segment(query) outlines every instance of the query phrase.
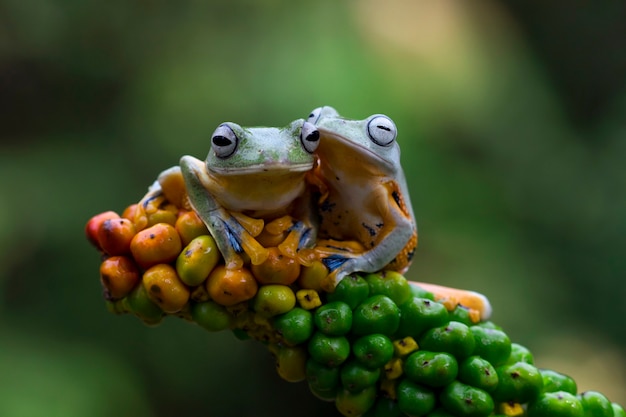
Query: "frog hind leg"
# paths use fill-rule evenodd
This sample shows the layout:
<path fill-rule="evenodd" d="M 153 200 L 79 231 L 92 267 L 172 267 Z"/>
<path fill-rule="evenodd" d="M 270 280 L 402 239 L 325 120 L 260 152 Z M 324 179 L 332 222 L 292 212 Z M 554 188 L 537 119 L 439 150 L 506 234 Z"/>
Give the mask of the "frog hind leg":
<path fill-rule="evenodd" d="M 477 321 L 486 320 L 492 315 L 492 307 L 487 297 L 477 292 L 421 282 L 410 282 L 411 286 L 416 286 L 433 294 L 436 301 L 443 303 L 448 310 L 452 310 L 458 305 L 468 308 L 470 312 L 470 317 L 475 316 Z"/>
<path fill-rule="evenodd" d="M 139 230 L 144 229 L 148 224 L 148 215 L 156 211 L 166 201 L 174 202 L 179 207 L 179 202 L 171 200 L 171 191 L 174 187 L 170 184 L 176 181 L 171 181 L 171 179 L 181 176 L 180 166 L 175 166 L 161 172 L 156 180 L 150 185 L 146 194 L 142 197 L 138 203 L 138 208 L 132 221 Z M 180 198 L 182 203 L 183 197 Z M 184 188 L 182 192 L 184 195 Z"/>
<path fill-rule="evenodd" d="M 254 264 L 262 263 L 269 255 L 265 249 L 245 230 L 241 224 L 220 205 L 205 188 L 202 182 L 204 163 L 196 158 L 189 156 L 182 156 L 180 165 L 187 189 L 190 204 L 206 225 L 214 238 L 228 269 L 237 269 L 242 267 L 244 262 L 241 254 L 245 252 L 249 255 Z"/>

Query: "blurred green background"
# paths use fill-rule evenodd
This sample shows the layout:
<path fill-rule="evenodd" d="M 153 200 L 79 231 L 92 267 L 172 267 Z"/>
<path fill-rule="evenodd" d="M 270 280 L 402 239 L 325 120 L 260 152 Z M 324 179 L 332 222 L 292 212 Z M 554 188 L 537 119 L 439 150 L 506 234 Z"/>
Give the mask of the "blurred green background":
<path fill-rule="evenodd" d="M 113 316 L 105 310 L 98 277 L 99 254 L 87 243 L 82 230 L 91 215 L 137 202 L 160 171 L 176 163 L 182 154 L 205 157 L 213 129 L 227 119 L 245 126 L 282 126 L 321 105 L 331 105 L 347 117 L 362 119 L 374 113 L 386 113 L 396 121 L 421 241 L 408 278 L 481 291 L 493 301 L 494 318 L 515 341 L 532 349 L 537 365 L 573 375 L 581 390 L 598 389 L 614 401 L 626 404 L 626 85 L 625 2 L 520 2 L 406 1 L 224 2 L 1 0 L 0 13 L 0 415 L 8 417 L 101 416 L 335 416 L 334 406 L 314 399 L 304 384 L 286 384 L 275 374 L 270 354 L 259 344 L 238 341 L 229 333 L 212 334 L 173 318 L 151 329 L 132 316 Z"/>

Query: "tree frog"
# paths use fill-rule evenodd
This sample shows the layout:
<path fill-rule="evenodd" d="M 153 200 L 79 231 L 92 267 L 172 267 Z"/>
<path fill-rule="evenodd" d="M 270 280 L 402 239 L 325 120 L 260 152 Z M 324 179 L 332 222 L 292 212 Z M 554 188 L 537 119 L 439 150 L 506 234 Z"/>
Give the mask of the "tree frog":
<path fill-rule="evenodd" d="M 242 268 L 244 261 L 240 254 L 247 253 L 252 264 L 261 264 L 268 256 L 268 251 L 253 238 L 263 229 L 264 220 L 272 220 L 288 214 L 297 220 L 293 226 L 287 239 L 298 247 L 308 247 L 313 245 L 316 238 L 313 213 L 310 202 L 310 193 L 305 193 L 307 186 L 305 176 L 314 166 L 315 158 L 313 154 L 319 143 L 319 132 L 313 124 L 299 119 L 282 128 L 266 127 L 256 127 L 246 128 L 230 122 L 220 124 L 211 136 L 211 148 L 204 162 L 189 155 L 181 157 L 179 166 L 163 172 L 151 190 L 152 196 L 159 193 L 159 185 L 174 176 L 182 175 L 189 203 L 206 225 L 215 239 L 229 269 Z"/>
<path fill-rule="evenodd" d="M 318 204 L 320 222 L 318 236 L 328 241 L 320 241 L 319 247 L 327 247 L 328 251 L 322 261 L 330 270 L 327 285 L 333 287 L 345 276 L 356 271 L 369 272 L 387 269 L 405 272 L 409 265 L 417 245 L 417 229 L 404 174 L 400 162 L 400 150 L 396 140 L 397 130 L 393 121 L 385 115 L 375 114 L 363 120 L 351 120 L 340 117 L 336 110 L 331 107 L 321 107 L 311 112 L 308 121 L 316 125 L 320 133 L 320 143 L 315 153 L 319 162 L 308 178 L 318 186 L 322 194 Z M 356 241 L 359 245 L 345 245 L 342 241 Z"/>
<path fill-rule="evenodd" d="M 309 173 L 309 181 L 317 186 L 322 194 L 317 205 L 320 218 L 318 252 L 331 272 L 324 283 L 325 289 L 332 290 L 343 277 L 354 272 L 373 272 L 384 269 L 393 270 L 404 273 L 410 265 L 418 240 L 416 223 L 404 174 L 400 162 L 400 151 L 396 140 L 397 130 L 393 121 L 385 115 L 375 114 L 363 120 L 353 120 L 342 118 L 334 108 L 326 106 L 313 110 L 307 120 L 316 125 L 320 134 L 320 143 L 315 153 L 318 159 L 317 167 Z M 433 293 L 436 299 L 448 302 L 451 307 L 461 304 L 473 310 L 483 320 L 490 316 L 492 309 L 488 299 L 483 295 L 475 292 L 422 283 L 415 284 Z"/>

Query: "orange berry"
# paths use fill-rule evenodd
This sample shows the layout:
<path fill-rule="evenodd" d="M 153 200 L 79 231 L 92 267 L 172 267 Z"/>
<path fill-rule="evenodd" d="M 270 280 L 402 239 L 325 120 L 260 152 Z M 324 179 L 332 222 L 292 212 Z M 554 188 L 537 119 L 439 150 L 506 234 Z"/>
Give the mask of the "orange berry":
<path fill-rule="evenodd" d="M 101 223 L 97 235 L 99 244 L 102 250 L 109 255 L 122 255 L 130 253 L 130 243 L 136 233 L 134 224 L 129 220 L 125 218 L 115 218 L 113 219 L 108 219 Z"/>
<path fill-rule="evenodd" d="M 183 245 L 187 245 L 195 238 L 199 236 L 209 234 L 207 227 L 197 214 L 195 211 L 181 211 L 175 223 L 175 227 L 181 238 Z"/>
<path fill-rule="evenodd" d="M 108 300 L 118 300 L 129 294 L 137 284 L 140 278 L 140 273 L 134 262 L 129 258 L 125 256 L 113 256 L 104 260 L 100 266 L 100 276 L 104 291 L 104 297 Z"/>
<path fill-rule="evenodd" d="M 259 283 L 264 284 L 278 284 L 289 285 L 296 281 L 300 273 L 300 265 L 296 259 L 285 256 L 275 246 L 267 249 L 269 253 L 267 260 L 259 265 L 252 265 L 251 268 L 252 273 Z"/>
<path fill-rule="evenodd" d="M 138 205 L 136 202 L 135 204 L 128 205 L 123 212 L 121 217 L 128 219 L 132 221 L 133 221 L 137 213 Z"/>
<path fill-rule="evenodd" d="M 207 280 L 206 285 L 208 293 L 212 300 L 224 306 L 231 306 L 248 300 L 254 297 L 258 289 L 258 284 L 250 272 L 246 269 L 226 269 L 224 265 L 219 265 L 212 271 Z"/>
<path fill-rule="evenodd" d="M 98 230 L 103 222 L 108 219 L 112 219 L 121 217 L 114 211 L 107 211 L 102 213 L 101 213 L 94 216 L 88 221 L 85 227 L 85 231 L 87 239 L 96 247 L 100 249 L 97 236 Z"/>
<path fill-rule="evenodd" d="M 181 239 L 173 226 L 166 223 L 159 223 L 137 233 L 133 238 L 130 245 L 131 252 L 136 261 L 141 267 L 146 268 L 161 263 L 167 263 L 175 260 L 182 249 Z"/>

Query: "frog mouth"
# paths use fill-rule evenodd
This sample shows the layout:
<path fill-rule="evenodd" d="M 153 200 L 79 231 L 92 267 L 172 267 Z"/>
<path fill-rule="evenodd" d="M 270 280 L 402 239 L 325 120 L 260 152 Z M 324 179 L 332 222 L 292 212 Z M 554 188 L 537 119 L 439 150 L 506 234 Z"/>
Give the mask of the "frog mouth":
<path fill-rule="evenodd" d="M 210 170 L 218 174 L 223 175 L 265 175 L 269 176 L 276 175 L 286 175 L 292 173 L 303 173 L 309 171 L 313 168 L 313 162 L 300 164 L 285 164 L 278 162 L 274 163 L 253 165 L 246 167 L 229 168 L 211 167 Z"/>

